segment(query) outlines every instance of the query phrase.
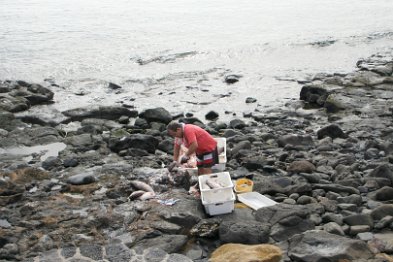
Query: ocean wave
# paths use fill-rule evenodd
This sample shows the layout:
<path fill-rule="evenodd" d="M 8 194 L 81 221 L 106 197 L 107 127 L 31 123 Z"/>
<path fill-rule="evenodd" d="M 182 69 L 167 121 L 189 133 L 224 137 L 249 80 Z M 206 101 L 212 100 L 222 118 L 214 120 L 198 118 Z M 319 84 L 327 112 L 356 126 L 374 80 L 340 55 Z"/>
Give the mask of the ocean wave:
<path fill-rule="evenodd" d="M 169 54 L 165 54 L 154 57 L 147 58 L 135 57 L 131 57 L 130 60 L 135 62 L 140 65 L 146 65 L 152 63 L 161 63 L 159 64 L 173 63 L 180 59 L 183 59 L 187 57 L 194 56 L 198 53 L 195 51 L 187 51 L 189 52 L 184 52 Z"/>

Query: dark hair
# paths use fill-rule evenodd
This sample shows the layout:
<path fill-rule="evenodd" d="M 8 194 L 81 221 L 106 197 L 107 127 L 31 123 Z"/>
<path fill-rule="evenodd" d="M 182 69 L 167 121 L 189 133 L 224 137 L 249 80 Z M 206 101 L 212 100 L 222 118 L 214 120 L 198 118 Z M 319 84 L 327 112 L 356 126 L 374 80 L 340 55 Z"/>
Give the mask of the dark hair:
<path fill-rule="evenodd" d="M 176 121 L 171 121 L 167 126 L 167 130 L 176 131 L 177 129 L 182 127 L 182 124 Z"/>

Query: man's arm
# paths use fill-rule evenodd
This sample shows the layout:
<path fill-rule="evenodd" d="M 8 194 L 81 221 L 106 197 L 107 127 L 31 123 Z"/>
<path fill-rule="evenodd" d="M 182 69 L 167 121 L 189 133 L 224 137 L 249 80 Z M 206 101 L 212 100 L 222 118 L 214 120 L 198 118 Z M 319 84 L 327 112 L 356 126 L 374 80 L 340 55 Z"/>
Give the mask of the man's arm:
<path fill-rule="evenodd" d="M 198 147 L 198 143 L 195 141 L 193 142 L 189 145 L 188 150 L 186 153 L 186 156 L 189 157 L 196 152 L 196 151 Z"/>
<path fill-rule="evenodd" d="M 174 149 L 174 153 L 173 157 L 174 161 L 178 162 L 179 160 L 179 156 L 180 148 L 179 146 L 175 146 Z"/>

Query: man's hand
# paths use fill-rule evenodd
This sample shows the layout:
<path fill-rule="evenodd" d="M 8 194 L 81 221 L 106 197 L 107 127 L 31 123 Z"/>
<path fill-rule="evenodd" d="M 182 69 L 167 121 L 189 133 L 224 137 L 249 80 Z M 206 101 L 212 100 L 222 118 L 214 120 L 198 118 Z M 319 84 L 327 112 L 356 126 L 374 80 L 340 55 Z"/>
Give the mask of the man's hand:
<path fill-rule="evenodd" d="M 186 155 L 185 155 L 183 156 L 182 157 L 180 161 L 181 164 L 183 164 L 187 162 L 187 161 L 191 158 Z"/>

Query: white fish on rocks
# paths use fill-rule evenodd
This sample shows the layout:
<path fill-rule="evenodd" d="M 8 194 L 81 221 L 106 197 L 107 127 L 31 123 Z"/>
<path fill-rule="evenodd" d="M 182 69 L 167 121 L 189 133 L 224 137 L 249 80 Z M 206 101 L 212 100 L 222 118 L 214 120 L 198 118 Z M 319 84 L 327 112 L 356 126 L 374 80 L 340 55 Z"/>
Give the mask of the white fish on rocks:
<path fill-rule="evenodd" d="M 131 183 L 131 185 L 136 188 L 143 191 L 148 192 L 153 192 L 154 194 L 154 191 L 152 187 L 146 183 L 141 181 L 133 180 L 129 182 Z"/>
<path fill-rule="evenodd" d="M 135 200 L 146 200 L 154 198 L 156 195 L 152 187 L 146 183 L 141 181 L 133 180 L 134 181 L 130 181 L 131 185 L 139 190 L 132 192 L 128 198 L 130 201 Z"/>
<path fill-rule="evenodd" d="M 139 199 L 142 195 L 146 193 L 147 192 L 142 190 L 138 190 L 133 192 L 132 192 L 128 198 L 128 199 L 132 201 L 133 200 Z"/>
<path fill-rule="evenodd" d="M 153 192 L 145 192 L 145 193 L 138 198 L 138 199 L 143 201 L 146 200 L 152 199 L 155 198 L 156 194 Z"/>

